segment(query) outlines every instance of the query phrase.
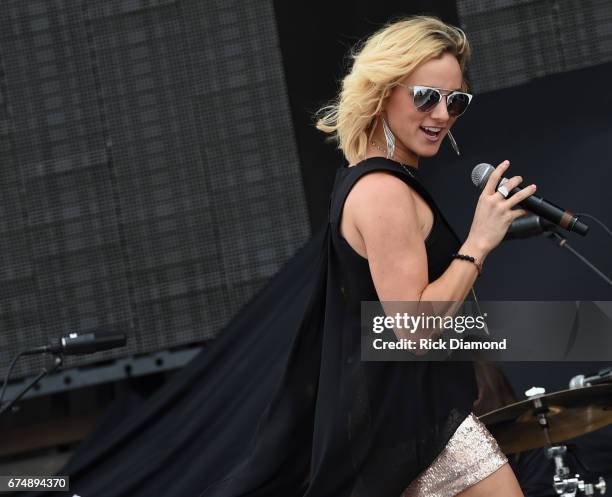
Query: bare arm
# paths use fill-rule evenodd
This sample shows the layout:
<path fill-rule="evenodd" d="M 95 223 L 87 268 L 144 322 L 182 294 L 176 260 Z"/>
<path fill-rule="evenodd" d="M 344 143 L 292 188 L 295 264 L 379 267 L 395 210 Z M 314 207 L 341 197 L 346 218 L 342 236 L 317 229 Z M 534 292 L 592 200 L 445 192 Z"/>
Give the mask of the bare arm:
<path fill-rule="evenodd" d="M 475 265 L 467 261 L 454 260 L 440 277 L 433 282 L 428 281 L 427 257 L 423 238 L 418 226 L 417 212 L 414 197 L 415 193 L 405 182 L 387 172 L 373 172 L 363 177 L 355 187 L 353 219 L 356 227 L 363 239 L 373 281 L 381 301 L 398 301 L 463 302 L 478 275 Z M 501 164 L 491 176 L 479 199 L 470 233 L 459 252 L 467 254 L 482 262 L 491 250 L 501 242 L 512 220 L 526 213 L 523 209 L 511 209 L 519 202 L 536 191 L 534 184 L 506 200 L 494 189 L 506 168 Z M 523 180 L 517 176 L 510 179 L 506 186 L 511 190 Z"/>

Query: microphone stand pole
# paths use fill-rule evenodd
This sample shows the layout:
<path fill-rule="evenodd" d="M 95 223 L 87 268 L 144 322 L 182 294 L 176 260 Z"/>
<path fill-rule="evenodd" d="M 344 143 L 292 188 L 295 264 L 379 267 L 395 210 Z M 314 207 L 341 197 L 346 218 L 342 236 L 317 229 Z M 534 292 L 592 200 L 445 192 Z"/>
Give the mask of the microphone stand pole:
<path fill-rule="evenodd" d="M 53 373 L 61 367 L 63 363 L 63 359 L 61 355 L 54 355 L 54 363 L 50 368 L 43 367 L 42 371 L 13 399 L 2 406 L 0 406 L 0 415 L 7 411 L 31 389 L 36 384 L 45 376 Z"/>
<path fill-rule="evenodd" d="M 558 246 L 566 249 L 569 251 L 602 278 L 606 283 L 612 287 L 612 280 L 601 271 L 582 255 L 576 251 L 573 247 L 571 247 L 567 241 L 567 239 L 562 236 L 556 231 L 549 231 L 545 236 Z"/>

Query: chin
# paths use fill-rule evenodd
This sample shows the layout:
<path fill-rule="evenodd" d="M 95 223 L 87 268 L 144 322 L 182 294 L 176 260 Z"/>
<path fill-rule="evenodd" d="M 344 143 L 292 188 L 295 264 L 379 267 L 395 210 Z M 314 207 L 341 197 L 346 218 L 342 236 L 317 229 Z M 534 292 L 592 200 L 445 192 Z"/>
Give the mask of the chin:
<path fill-rule="evenodd" d="M 417 155 L 421 157 L 430 157 L 434 156 L 439 152 L 440 144 L 436 144 L 435 146 L 429 147 L 424 147 L 420 150 L 417 151 Z"/>

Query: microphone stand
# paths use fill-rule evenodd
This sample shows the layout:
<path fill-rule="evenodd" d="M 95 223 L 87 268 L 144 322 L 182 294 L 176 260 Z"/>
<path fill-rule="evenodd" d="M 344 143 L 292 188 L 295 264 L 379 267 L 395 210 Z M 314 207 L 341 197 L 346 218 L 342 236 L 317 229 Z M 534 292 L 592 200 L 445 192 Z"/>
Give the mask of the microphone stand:
<path fill-rule="evenodd" d="M 612 280 L 600 270 L 595 266 L 585 257 L 579 253 L 572 247 L 569 244 L 566 238 L 561 235 L 555 230 L 546 233 L 545 237 L 549 239 L 561 248 L 564 248 L 571 252 L 575 256 L 602 278 L 606 283 L 612 287 Z"/>
<path fill-rule="evenodd" d="M 51 374 L 60 369 L 63 363 L 63 357 L 58 354 L 54 354 L 54 362 L 52 366 L 48 368 L 44 366 L 40 373 L 13 399 L 2 406 L 0 406 L 0 415 L 7 411 L 19 400 L 45 376 Z"/>
<path fill-rule="evenodd" d="M 89 332 L 82 334 L 74 332 L 67 335 L 58 340 L 54 340 L 47 345 L 24 351 L 17 354 L 10 366 L 0 393 L 0 402 L 2 402 L 11 372 L 18 359 L 23 355 L 30 355 L 43 353 L 47 353 L 52 355 L 54 359 L 54 363 L 50 368 L 44 367 L 39 375 L 32 380 L 13 400 L 4 405 L 0 405 L 0 415 L 5 412 L 11 407 L 28 391 L 45 376 L 58 370 L 63 365 L 63 354 L 79 354 L 92 353 L 125 345 L 126 341 L 126 337 L 125 333 L 113 332 L 98 330 L 99 331 Z"/>

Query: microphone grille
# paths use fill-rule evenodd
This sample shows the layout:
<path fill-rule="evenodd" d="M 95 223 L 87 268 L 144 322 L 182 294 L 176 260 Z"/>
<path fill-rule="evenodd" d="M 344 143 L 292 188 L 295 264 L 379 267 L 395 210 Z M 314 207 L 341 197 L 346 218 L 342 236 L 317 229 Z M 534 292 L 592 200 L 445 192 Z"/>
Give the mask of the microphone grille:
<path fill-rule="evenodd" d="M 482 190 L 487 182 L 490 175 L 494 170 L 493 166 L 487 163 L 480 163 L 473 168 L 471 175 L 471 180 L 475 186 Z"/>

